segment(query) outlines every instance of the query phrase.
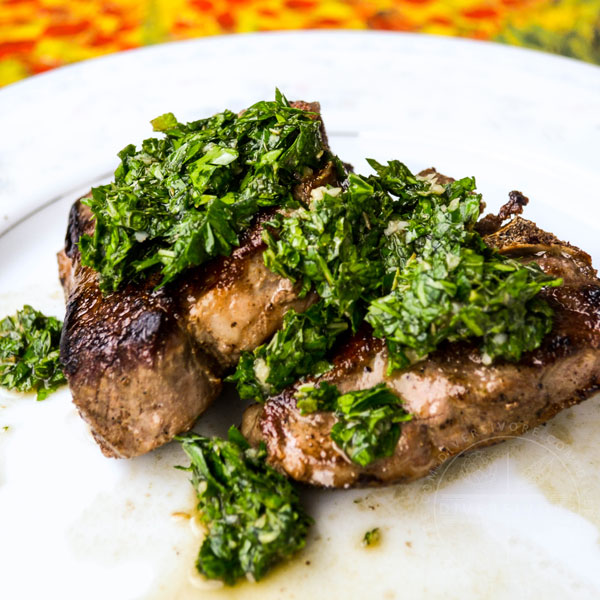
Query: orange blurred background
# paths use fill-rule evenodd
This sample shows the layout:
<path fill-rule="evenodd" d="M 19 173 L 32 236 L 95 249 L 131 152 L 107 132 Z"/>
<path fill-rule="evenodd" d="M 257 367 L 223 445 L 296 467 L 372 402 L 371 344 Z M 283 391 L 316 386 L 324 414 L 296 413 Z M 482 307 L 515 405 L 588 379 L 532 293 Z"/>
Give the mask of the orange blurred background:
<path fill-rule="evenodd" d="M 406 31 L 484 39 L 536 48 L 600 64 L 600 0 L 376 0 L 370 2 L 363 0 L 72 0 L 0 0 L 0 85 L 5 85 L 26 77 L 77 61 L 127 49 L 158 43 L 227 33 L 303 29 L 364 29 Z"/>

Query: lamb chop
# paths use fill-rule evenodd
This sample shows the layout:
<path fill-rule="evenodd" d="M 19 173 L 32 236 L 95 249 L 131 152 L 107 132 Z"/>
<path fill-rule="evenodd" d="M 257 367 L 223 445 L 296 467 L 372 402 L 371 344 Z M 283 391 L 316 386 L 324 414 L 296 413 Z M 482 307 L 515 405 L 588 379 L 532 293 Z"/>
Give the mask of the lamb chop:
<path fill-rule="evenodd" d="M 315 299 L 309 295 L 299 300 L 295 285 L 266 268 L 263 261 L 262 224 L 270 214 L 268 208 L 257 214 L 253 223 L 240 237 L 240 245 L 230 256 L 217 258 L 203 265 L 190 269 L 175 281 L 157 289 L 160 279 L 155 276 L 106 295 L 100 291 L 97 272 L 82 264 L 78 243 L 82 234 L 93 232 L 95 224 L 91 210 L 79 200 L 71 208 L 65 246 L 58 256 L 60 279 L 64 288 L 67 305 L 61 344 L 61 359 L 76 406 L 105 455 L 112 457 L 133 457 L 147 452 L 169 441 L 178 433 L 188 430 L 219 394 L 223 374 L 236 364 L 241 351 L 254 349 L 278 329 L 287 310 L 304 311 Z M 318 171 L 304 176 L 294 189 L 294 196 L 308 204 L 313 188 L 337 182 L 337 170 L 328 162 Z M 291 106 L 319 114 L 319 103 L 294 102 Z"/>
<path fill-rule="evenodd" d="M 563 278 L 563 286 L 544 289 L 541 294 L 554 310 L 554 326 L 538 349 L 525 353 L 518 363 L 501 360 L 485 365 L 477 345 L 466 342 L 444 343 L 425 359 L 405 369 L 387 374 L 387 350 L 385 340 L 375 338 L 367 324 L 341 347 L 333 361 L 333 369 L 313 381 L 328 381 L 342 392 L 368 389 L 383 382 L 403 400 L 404 406 L 414 417 L 402 425 L 401 434 L 393 454 L 363 467 L 351 461 L 331 440 L 330 433 L 336 419 L 333 413 L 324 411 L 301 415 L 296 405 L 297 383 L 266 402 L 249 407 L 243 417 L 242 432 L 254 444 L 265 441 L 271 464 L 294 479 L 319 486 L 336 487 L 378 485 L 410 481 L 424 476 L 448 459 L 472 447 L 496 443 L 503 430 L 519 435 L 548 420 L 562 410 L 588 398 L 600 388 L 600 284 L 588 254 L 548 233 L 519 216 L 500 228 L 501 220 L 521 210 L 518 194 L 513 193 L 498 218 L 486 217 L 478 225 L 487 245 L 523 263 L 535 261 L 546 273 Z"/>

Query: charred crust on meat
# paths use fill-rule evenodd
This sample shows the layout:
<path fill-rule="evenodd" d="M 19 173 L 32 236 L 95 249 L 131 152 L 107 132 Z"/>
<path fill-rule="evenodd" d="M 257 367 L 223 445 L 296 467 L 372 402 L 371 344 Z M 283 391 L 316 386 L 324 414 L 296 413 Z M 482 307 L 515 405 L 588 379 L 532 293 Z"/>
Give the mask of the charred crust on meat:
<path fill-rule="evenodd" d="M 444 175 L 438 172 L 434 167 L 430 167 L 419 172 L 418 175 L 422 177 L 432 177 L 434 182 L 441 185 L 445 185 L 454 182 L 455 180 L 454 178 Z"/>
<path fill-rule="evenodd" d="M 483 236 L 489 235 L 497 232 L 505 221 L 514 216 L 522 214 L 524 208 L 529 202 L 528 198 L 518 191 L 511 191 L 509 194 L 509 201 L 501 207 L 497 215 L 491 213 L 485 216 L 475 225 L 475 229 Z"/>
<path fill-rule="evenodd" d="M 337 173 L 333 162 L 329 161 L 323 168 L 315 173 L 311 173 L 306 177 L 294 188 L 294 196 L 307 206 L 310 201 L 310 195 L 312 190 L 318 187 L 336 183 L 337 179 Z"/>
<path fill-rule="evenodd" d="M 495 248 L 504 253 L 516 246 L 553 246 L 558 245 L 571 246 L 568 244 L 560 241 L 554 234 L 546 232 L 537 227 L 534 223 L 520 217 L 516 217 L 507 224 L 492 233 L 485 236 L 486 245 Z"/>
<path fill-rule="evenodd" d="M 65 324 L 61 338 L 61 362 L 67 375 L 74 375 L 83 365 L 89 375 L 107 368 L 117 359 L 117 353 L 121 363 L 144 361 L 151 367 L 167 336 L 169 328 L 178 328 L 175 317 L 171 312 L 174 304 L 173 300 L 162 289 L 155 292 L 147 288 L 140 294 L 138 289 L 134 295 L 129 287 L 121 292 L 117 292 L 103 298 L 98 288 L 93 289 L 85 288 L 87 293 L 75 294 L 68 303 L 66 309 Z M 87 277 L 95 277 L 90 271 Z"/>
<path fill-rule="evenodd" d="M 596 307 L 600 305 L 600 286 L 596 285 L 592 285 L 587 287 L 580 290 L 586 305 L 589 307 Z"/>
<path fill-rule="evenodd" d="M 545 346 L 545 350 L 552 355 L 553 358 L 560 356 L 565 356 L 569 352 L 573 345 L 568 335 L 555 335 L 551 336 L 550 340 L 546 342 Z"/>
<path fill-rule="evenodd" d="M 371 368 L 368 363 L 371 359 L 373 354 L 382 351 L 385 345 L 385 341 L 372 336 L 372 329 L 369 324 L 363 323 L 360 327 L 356 335 L 348 341 L 334 359 L 332 370 L 324 375 L 325 380 L 336 378 L 338 372 L 346 371 L 350 369 L 363 368 L 368 371 Z"/>
<path fill-rule="evenodd" d="M 69 213 L 67 232 L 65 238 L 65 244 L 64 251 L 67 257 L 73 259 L 78 252 L 78 243 L 81 236 L 85 233 L 93 233 L 94 223 L 93 215 L 88 207 L 81 202 L 90 195 L 87 195 L 75 202 L 72 206 Z"/>

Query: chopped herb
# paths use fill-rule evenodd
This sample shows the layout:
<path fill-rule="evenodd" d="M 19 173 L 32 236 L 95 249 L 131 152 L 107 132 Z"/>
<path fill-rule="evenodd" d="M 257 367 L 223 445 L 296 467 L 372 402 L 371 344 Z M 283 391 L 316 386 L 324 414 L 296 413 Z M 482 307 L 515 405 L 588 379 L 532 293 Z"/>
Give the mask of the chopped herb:
<path fill-rule="evenodd" d="M 379 544 L 381 540 L 381 533 L 379 528 L 375 528 L 370 530 L 365 533 L 362 541 L 362 545 L 366 547 L 371 547 L 375 546 Z"/>
<path fill-rule="evenodd" d="M 364 319 L 372 325 L 375 336 L 387 339 L 389 373 L 424 358 L 443 342 L 480 338 L 483 362 L 488 364 L 496 358 L 518 361 L 523 352 L 537 348 L 552 325 L 552 310 L 538 295 L 543 287 L 560 285 L 561 280 L 547 275 L 534 263 L 524 265 L 489 249 L 474 228 L 481 212 L 481 196 L 475 192 L 475 180 L 467 177 L 441 186 L 433 177 L 414 176 L 399 160 L 384 165 L 368 160 L 377 174 L 366 178 L 350 174 L 345 190 L 321 188 L 314 191 L 312 205 L 273 217 L 263 237 L 269 248 L 264 253 L 265 263 L 272 271 L 301 284 L 301 295 L 316 292 L 320 297 L 318 318 L 303 318 L 293 312 L 270 343 L 244 355 L 233 378 L 242 397 L 264 401 L 266 395 L 278 393 L 293 381 L 310 374 L 321 374 L 338 333 L 351 327 L 354 331 Z M 318 344 L 306 344 L 305 339 L 318 340 Z"/>
<path fill-rule="evenodd" d="M 257 448 L 251 448 L 240 432 L 233 426 L 229 431 L 229 440 L 207 438 L 192 433 L 177 437 L 191 461 L 191 465 L 186 469 L 192 473 L 192 483 L 197 494 L 200 517 L 208 532 L 200 549 L 196 565 L 199 572 L 210 579 L 219 579 L 232 586 L 243 575 L 258 582 L 275 563 L 291 556 L 305 545 L 308 528 L 312 521 L 301 506 L 297 493 L 290 482 L 266 463 L 266 449 L 263 443 Z"/>
<path fill-rule="evenodd" d="M 404 410 L 400 398 L 391 392 L 383 383 L 368 389 L 340 394 L 336 387 L 326 382 L 321 382 L 317 388 L 313 383 L 300 386 L 296 394 L 297 406 L 303 415 L 319 411 L 333 411 L 337 419 L 330 433 L 332 439 L 352 461 L 362 466 L 366 466 L 376 460 L 393 454 L 400 435 L 400 423 L 411 420 L 412 416 Z"/>
<path fill-rule="evenodd" d="M 263 237 L 269 248 L 264 253 L 265 264 L 273 271 L 293 281 L 302 281 L 301 296 L 313 288 L 326 305 L 334 307 L 339 316 L 347 318 L 355 330 L 363 318 L 362 302 L 382 287 L 383 265 L 379 255 L 384 231 L 391 212 L 392 202 L 388 195 L 377 191 L 365 180 L 351 173 L 348 180 L 348 191 L 342 194 L 340 188 L 314 190 L 310 207 L 298 209 L 288 216 L 278 214 L 268 224 L 277 231 L 275 236 L 266 229 Z"/>
<path fill-rule="evenodd" d="M 37 400 L 43 400 L 60 386 L 66 382 L 59 363 L 59 346 L 62 324 L 58 319 L 46 316 L 26 304 L 16 315 L 5 317 L 0 323 L 0 385 L 6 388 L 23 392 L 37 391 Z"/>
<path fill-rule="evenodd" d="M 263 401 L 269 396 L 283 389 L 301 377 L 310 374 L 319 374 L 332 368 L 325 357 L 339 334 L 348 328 L 347 321 L 336 316 L 333 310 L 320 301 L 303 313 L 298 313 L 292 309 L 286 313 L 282 327 L 273 337 L 268 344 L 260 346 L 252 352 L 244 352 L 241 357 L 236 372 L 227 380 L 237 382 L 237 390 L 242 398 Z"/>
<path fill-rule="evenodd" d="M 238 234 L 249 225 L 251 219 L 263 206 L 298 206 L 292 195 L 293 188 L 303 176 L 322 165 L 331 156 L 326 151 L 319 121 L 313 113 L 292 107 L 278 90 L 275 100 L 259 102 L 239 115 L 227 110 L 212 117 L 184 124 L 169 113 L 152 120 L 154 130 L 166 134 L 163 139 L 151 138 L 144 140 L 139 150 L 130 144 L 119 153 L 121 162 L 115 172 L 115 182 L 94 188 L 88 202 L 96 221 L 94 234 L 82 236 L 79 244 L 83 263 L 98 271 L 101 290 L 106 293 L 116 290 L 124 284 L 157 271 L 162 275 L 161 285 L 175 278 L 188 267 L 200 264 L 217 255 L 228 255 L 239 242 Z"/>
<path fill-rule="evenodd" d="M 481 339 L 483 363 L 489 364 L 497 357 L 518 361 L 523 352 L 537 348 L 552 326 L 552 311 L 546 302 L 536 297 L 543 287 L 560 285 L 563 281 L 545 274 L 534 262 L 526 265 L 501 255 L 485 245 L 481 237 L 473 228 L 480 215 L 481 196 L 475 193 L 475 181 L 467 177 L 442 187 L 432 183 L 412 210 L 401 213 L 393 223 L 402 224 L 388 229 L 389 240 L 384 253 L 388 273 L 394 271 L 393 289 L 388 295 L 371 300 L 366 319 L 373 327 L 375 336 L 386 338 L 390 357 L 388 365 L 389 371 L 407 366 L 427 356 L 444 340 L 457 341 L 475 337 Z M 378 165 L 378 172 L 384 175 L 387 169 Z"/>
<path fill-rule="evenodd" d="M 8 432 L 10 430 L 10 426 L 6 425 L 7 426 L 3 426 L 2 429 L 4 432 Z"/>
<path fill-rule="evenodd" d="M 301 316 L 289 310 L 280 329 L 269 343 L 242 355 L 237 371 L 230 379 L 237 382 L 238 391 L 243 398 L 264 401 L 268 395 L 277 393 L 296 380 L 308 374 L 316 375 L 331 368 L 326 358 L 339 334 L 360 324 L 366 312 L 368 298 L 384 291 L 383 264 L 380 258 L 383 235 L 391 209 L 391 198 L 381 190 L 377 190 L 364 179 L 350 174 L 347 192 L 341 193 L 339 188 L 319 188 L 314 191 L 310 207 L 298 209 L 289 216 L 278 215 L 268 223 L 277 235 L 265 230 L 264 238 L 269 248 L 264 252 L 265 264 L 275 272 L 295 282 L 302 281 L 300 296 L 309 293 L 313 286 L 322 299 Z"/>

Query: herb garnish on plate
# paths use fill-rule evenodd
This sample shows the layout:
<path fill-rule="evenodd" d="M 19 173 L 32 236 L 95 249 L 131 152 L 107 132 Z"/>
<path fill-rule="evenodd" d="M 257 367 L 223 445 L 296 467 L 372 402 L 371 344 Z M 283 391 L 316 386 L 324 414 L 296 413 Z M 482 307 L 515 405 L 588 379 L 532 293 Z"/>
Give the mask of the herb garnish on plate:
<path fill-rule="evenodd" d="M 0 386 L 23 392 L 37 391 L 37 400 L 43 400 L 60 386 L 66 382 L 59 363 L 59 346 L 62 324 L 58 319 L 46 316 L 29 305 L 26 305 L 13 316 L 8 316 L 0 321 Z"/>
<path fill-rule="evenodd" d="M 367 548 L 371 548 L 376 546 L 380 544 L 381 538 L 381 530 L 377 527 L 367 531 L 363 536 L 362 545 Z"/>
<path fill-rule="evenodd" d="M 231 586 L 242 576 L 257 581 L 262 578 L 273 565 L 304 547 L 309 526 L 313 522 L 301 506 L 297 493 L 289 480 L 266 464 L 266 449 L 263 443 L 257 448 L 251 448 L 243 436 L 235 427 L 230 427 L 228 440 L 203 437 L 192 433 L 177 437 L 191 461 L 189 470 L 192 474 L 192 484 L 197 493 L 199 515 L 207 533 L 200 549 L 196 564 L 198 571 L 210 579 L 219 579 Z"/>

